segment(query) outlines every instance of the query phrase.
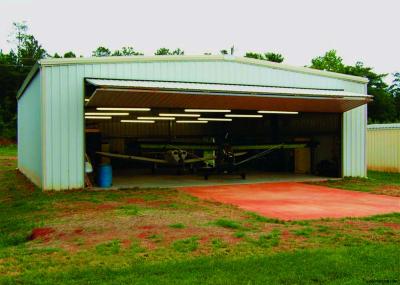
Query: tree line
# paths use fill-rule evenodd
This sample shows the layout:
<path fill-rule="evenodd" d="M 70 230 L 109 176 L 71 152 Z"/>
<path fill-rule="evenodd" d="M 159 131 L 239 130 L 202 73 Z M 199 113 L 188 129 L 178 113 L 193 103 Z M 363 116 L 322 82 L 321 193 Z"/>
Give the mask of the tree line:
<path fill-rule="evenodd" d="M 35 63 L 39 60 L 45 58 L 73 58 L 78 56 L 73 51 L 69 51 L 61 55 L 57 53 L 50 55 L 32 34 L 28 34 L 28 26 L 24 23 L 13 23 L 13 31 L 9 38 L 14 47 L 9 52 L 5 52 L 0 48 L 0 138 L 16 139 L 17 112 L 17 105 L 16 94 L 23 81 Z M 400 122 L 400 72 L 394 73 L 394 79 L 391 85 L 386 84 L 384 80 L 388 74 L 379 74 L 373 71 L 372 67 L 365 66 L 362 62 L 357 62 L 353 65 L 346 65 L 335 50 L 330 50 L 323 55 L 313 58 L 310 65 L 308 67 L 316 69 L 352 75 L 365 77 L 369 79 L 368 88 L 368 94 L 374 95 L 374 101 L 369 104 L 368 115 L 368 119 L 370 123 Z M 92 56 L 96 57 L 113 56 L 143 56 L 144 54 L 130 46 L 122 47 L 121 49 L 112 51 L 108 48 L 103 46 L 99 46 L 92 52 Z M 275 62 L 280 63 L 284 61 L 284 55 L 272 52 L 258 53 L 252 51 L 245 53 L 245 57 Z M 181 48 L 171 49 L 163 47 L 158 49 L 153 53 L 156 55 L 184 55 L 184 51 Z M 234 54 L 234 46 L 229 49 L 220 50 L 220 54 Z"/>

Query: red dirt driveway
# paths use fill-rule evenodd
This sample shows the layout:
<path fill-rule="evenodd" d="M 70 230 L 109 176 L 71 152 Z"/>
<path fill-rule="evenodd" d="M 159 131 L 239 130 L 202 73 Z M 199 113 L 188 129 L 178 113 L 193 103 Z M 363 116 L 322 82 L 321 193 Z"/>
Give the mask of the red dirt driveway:
<path fill-rule="evenodd" d="M 271 183 L 249 184 L 217 186 L 207 186 L 185 187 L 179 188 L 192 195 L 203 199 L 212 200 L 235 205 L 245 210 L 256 212 L 264 216 L 285 220 L 295 220 L 328 218 L 359 217 L 396 212 L 400 212 L 400 197 L 395 197 L 358 192 L 292 182 L 283 183 Z"/>

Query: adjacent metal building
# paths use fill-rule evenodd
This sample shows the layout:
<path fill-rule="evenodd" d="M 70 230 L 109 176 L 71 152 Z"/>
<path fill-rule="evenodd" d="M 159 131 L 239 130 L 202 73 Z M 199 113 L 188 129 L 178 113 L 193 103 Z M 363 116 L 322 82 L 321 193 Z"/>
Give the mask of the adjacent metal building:
<path fill-rule="evenodd" d="M 395 172 L 400 173 L 400 123 L 394 123 L 392 124 L 374 124 L 368 125 L 367 136 L 367 161 L 368 169 L 371 170 L 389 172 Z"/>
<path fill-rule="evenodd" d="M 143 57 L 130 57 L 81 58 L 65 59 L 43 59 L 35 66 L 25 81 L 18 94 L 18 166 L 21 172 L 44 190 L 59 190 L 84 188 L 85 119 L 84 121 L 85 99 L 91 97 L 94 88 L 98 98 L 121 97 L 117 104 L 124 102 L 130 106 L 145 105 L 151 107 L 180 107 L 221 108 L 225 105 L 230 108 L 249 109 L 262 104 L 265 110 L 269 105 L 272 110 L 296 110 L 302 112 L 332 112 L 341 114 L 341 176 L 366 176 L 366 147 L 367 103 L 371 98 L 366 93 L 368 80 L 364 78 L 301 67 L 296 67 L 265 61 L 229 56 L 161 56 Z M 139 95 L 139 90 L 147 89 L 147 94 L 141 92 L 142 101 L 128 100 L 133 93 Z M 149 95 L 148 90 L 152 90 L 155 96 Z M 142 83 L 152 82 L 150 87 Z M 134 93 L 125 92 L 127 88 Z M 131 81 L 124 85 L 122 81 Z M 92 89 L 87 89 L 89 83 Z"/>

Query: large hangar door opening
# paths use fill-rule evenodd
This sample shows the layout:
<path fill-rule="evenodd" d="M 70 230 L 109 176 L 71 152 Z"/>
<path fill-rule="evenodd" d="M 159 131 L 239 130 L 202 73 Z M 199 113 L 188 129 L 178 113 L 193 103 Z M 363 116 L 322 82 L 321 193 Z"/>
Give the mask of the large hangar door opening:
<path fill-rule="evenodd" d="M 263 154 L 245 163 L 236 169 L 232 169 L 232 175 L 226 175 L 230 170 L 228 166 L 220 171 L 210 171 L 208 182 L 233 182 L 241 180 L 244 172 L 248 181 L 274 180 L 274 177 L 285 177 L 289 180 L 295 179 L 296 174 L 341 177 L 341 114 L 306 113 L 290 114 L 260 114 L 255 110 L 232 110 L 228 113 L 200 112 L 187 112 L 183 109 L 134 109 L 118 110 L 112 107 L 102 107 L 106 109 L 90 108 L 85 109 L 86 151 L 93 166 L 95 174 L 93 180 L 102 164 L 112 164 L 114 185 L 124 187 L 149 185 L 150 180 L 155 185 L 162 186 L 165 180 L 172 180 L 176 183 L 199 183 L 204 180 L 204 174 L 217 165 L 220 151 L 232 150 L 236 163 Z"/>
<path fill-rule="evenodd" d="M 114 185 L 123 186 L 162 187 L 188 185 L 200 185 L 203 177 L 211 183 L 229 183 L 246 178 L 251 182 L 271 181 L 278 177 L 288 180 L 294 180 L 300 175 L 332 177 L 341 177 L 342 153 L 342 120 L 343 112 L 364 104 L 369 100 L 368 95 L 335 90 L 305 89 L 253 86 L 149 81 L 87 79 L 85 111 L 86 137 L 86 151 L 96 173 L 102 163 L 111 164 L 114 172 Z"/>

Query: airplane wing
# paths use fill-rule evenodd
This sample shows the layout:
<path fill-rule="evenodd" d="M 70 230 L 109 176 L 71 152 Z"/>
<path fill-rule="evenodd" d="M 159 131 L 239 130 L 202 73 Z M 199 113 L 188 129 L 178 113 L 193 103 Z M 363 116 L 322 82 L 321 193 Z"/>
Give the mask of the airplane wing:
<path fill-rule="evenodd" d="M 280 144 L 282 145 L 275 145 L 275 146 L 271 148 L 265 149 L 262 151 L 256 154 L 241 161 L 237 162 L 233 165 L 238 166 L 245 164 L 249 162 L 260 158 L 267 155 L 268 154 L 278 149 L 282 149 L 284 146 L 284 144 Z"/>
<path fill-rule="evenodd" d="M 279 144 L 253 145 L 232 145 L 232 150 L 266 150 L 280 148 L 284 149 L 288 149 L 303 148 L 307 147 L 307 144 L 303 143 L 286 143 L 288 144 L 282 143 L 284 144 Z"/>
<path fill-rule="evenodd" d="M 161 159 L 152 158 L 139 156 L 135 156 L 118 154 L 111 153 L 105 152 L 95 152 L 98 154 L 102 156 L 113 158 L 125 159 L 132 160 L 147 162 L 152 163 L 165 164 L 169 164 L 168 161 Z"/>
<path fill-rule="evenodd" d="M 217 157 L 213 156 L 209 156 L 211 157 L 203 157 L 188 159 L 184 160 L 185 165 L 186 164 L 189 164 L 199 162 L 211 160 L 213 160 Z"/>
<path fill-rule="evenodd" d="M 138 145 L 143 149 L 173 150 L 177 149 L 192 150 L 216 150 L 219 148 L 215 145 L 205 144 L 176 144 L 172 145 L 172 144 L 152 143 L 145 143 Z"/>
<path fill-rule="evenodd" d="M 170 150 L 180 148 L 178 149 L 193 150 L 217 150 L 218 146 L 214 144 L 185 144 L 176 146 L 169 144 L 147 143 L 145 144 L 140 144 L 140 147 L 144 149 L 157 149 Z M 307 143 L 286 143 L 282 144 L 270 144 L 248 145 L 231 145 L 232 150 L 236 151 L 245 150 L 261 150 L 274 149 L 278 146 L 284 149 L 288 149 L 303 148 L 307 147 Z"/>

